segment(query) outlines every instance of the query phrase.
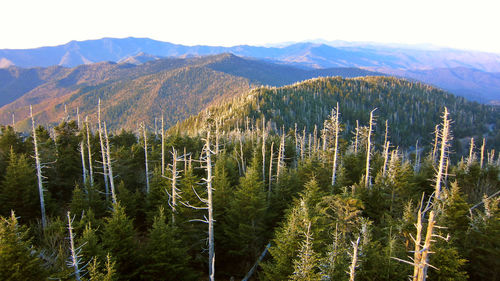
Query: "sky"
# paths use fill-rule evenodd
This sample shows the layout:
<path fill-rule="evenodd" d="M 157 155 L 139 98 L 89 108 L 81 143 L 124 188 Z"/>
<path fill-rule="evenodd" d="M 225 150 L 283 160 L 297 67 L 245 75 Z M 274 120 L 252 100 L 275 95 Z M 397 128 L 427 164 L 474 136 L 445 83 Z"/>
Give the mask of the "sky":
<path fill-rule="evenodd" d="M 263 45 L 319 39 L 404 44 L 430 44 L 444 47 L 500 53 L 500 15 L 500 0 L 352 0 L 307 0 L 303 1 L 261 0 L 240 1 L 236 0 L 132 0 L 0 0 L 0 49 L 30 48 L 63 44 L 73 40 L 99 39 L 105 37 L 143 37 L 180 44 L 191 45 L 201 44 L 206 45 L 231 46 L 243 44 L 254 45 Z"/>

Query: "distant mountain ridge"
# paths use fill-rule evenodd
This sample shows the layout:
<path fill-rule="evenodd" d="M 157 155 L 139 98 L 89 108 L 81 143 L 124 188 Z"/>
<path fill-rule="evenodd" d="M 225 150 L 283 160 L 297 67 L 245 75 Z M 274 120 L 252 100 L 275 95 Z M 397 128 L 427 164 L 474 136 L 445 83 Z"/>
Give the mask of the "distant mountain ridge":
<path fill-rule="evenodd" d="M 304 67 L 322 68 L 337 67 L 384 67 L 396 69 L 424 69 L 458 67 L 474 68 L 489 72 L 500 72 L 500 54 L 440 48 L 432 49 L 405 48 L 388 45 L 356 45 L 334 46 L 323 43 L 296 43 L 281 47 L 265 47 L 242 45 L 230 47 L 210 46 L 188 46 L 159 41 L 146 38 L 136 38 L 131 37 L 122 39 L 110 38 L 104 38 L 95 40 L 73 41 L 63 45 L 30 49 L 6 49 L 0 50 L 0 57 L 20 67 L 30 67 L 59 65 L 71 67 L 94 62 L 110 61 L 117 62 L 142 53 L 154 56 L 165 57 L 175 56 L 180 57 L 209 55 L 225 53 L 232 53 L 238 56 L 257 58 L 297 65 Z"/>
<path fill-rule="evenodd" d="M 125 62 L 137 64 L 164 57 L 174 57 L 183 58 L 230 53 L 239 56 L 307 69 L 317 69 L 346 67 L 367 69 L 419 80 L 482 103 L 500 103 L 500 54 L 442 48 L 430 48 L 392 45 L 356 44 L 343 42 L 323 42 L 325 41 L 295 43 L 277 47 L 266 47 L 242 45 L 230 47 L 210 46 L 188 46 L 158 41 L 146 38 L 129 38 L 120 39 L 110 38 L 82 41 L 72 41 L 63 45 L 22 50 L 6 49 L 0 50 L 0 68 L 15 66 L 22 67 L 46 67 L 56 65 L 70 67 L 99 62 Z M 470 73 L 472 75 L 455 75 L 460 68 L 462 74 Z"/>

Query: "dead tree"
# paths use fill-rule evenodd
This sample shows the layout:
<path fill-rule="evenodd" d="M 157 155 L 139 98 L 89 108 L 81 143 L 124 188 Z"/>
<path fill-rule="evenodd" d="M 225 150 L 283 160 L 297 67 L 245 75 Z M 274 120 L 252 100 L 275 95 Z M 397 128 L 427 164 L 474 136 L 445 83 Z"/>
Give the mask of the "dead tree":
<path fill-rule="evenodd" d="M 414 171 L 417 172 L 419 171 L 420 167 L 420 156 L 418 144 L 418 139 L 416 142 L 415 152 L 415 156 Z"/>
<path fill-rule="evenodd" d="M 416 267 L 418 267 L 416 276 L 414 276 L 414 281 L 425 281 L 427 276 L 427 272 L 429 265 L 428 261 L 430 253 L 431 243 L 435 235 L 433 233 L 436 221 L 435 215 L 436 217 L 435 211 L 437 208 L 437 201 L 441 200 L 441 186 L 445 172 L 445 167 L 449 147 L 449 143 L 451 140 L 450 123 L 448 110 L 445 106 L 443 117 L 442 129 L 439 133 L 440 143 L 440 154 L 435 183 L 435 188 L 434 193 L 430 200 L 434 200 L 432 208 L 429 215 L 424 244 L 421 249 L 420 259 L 414 261 Z"/>
<path fill-rule="evenodd" d="M 88 122 L 88 117 L 86 117 L 85 121 L 86 127 L 87 145 L 88 152 L 89 166 L 90 185 L 91 186 L 93 186 L 94 182 L 93 176 L 92 157 L 90 141 L 90 134 Z"/>
<path fill-rule="evenodd" d="M 265 146 L 266 140 L 265 121 L 264 117 L 262 120 L 262 176 L 263 182 L 264 184 L 266 179 L 265 168 L 265 164 L 266 144 Z"/>
<path fill-rule="evenodd" d="M 337 102 L 337 106 L 334 112 L 332 112 L 333 123 L 334 135 L 334 155 L 332 171 L 332 176 L 331 185 L 333 186 L 335 185 L 336 175 L 337 166 L 338 150 L 338 143 L 339 133 L 341 129 L 340 127 L 339 116 L 339 106 Z"/>
<path fill-rule="evenodd" d="M 104 121 L 104 130 L 106 145 L 106 151 L 107 167 L 109 174 L 109 179 L 111 190 L 112 200 L 113 204 L 116 204 L 117 202 L 116 194 L 115 189 L 114 180 L 111 162 L 110 152 L 110 148 L 108 134 L 106 124 Z"/>
<path fill-rule="evenodd" d="M 194 193 L 198 198 L 206 207 L 197 207 L 192 205 L 188 202 L 181 202 L 184 206 L 200 210 L 208 210 L 208 218 L 204 216 L 204 219 L 194 219 L 189 221 L 197 221 L 209 224 L 208 225 L 208 247 L 209 257 L 208 261 L 209 269 L 209 281 L 215 281 L 215 256 L 214 235 L 213 202 L 212 172 L 212 164 L 211 155 L 215 153 L 211 150 L 210 135 L 210 129 L 208 129 L 206 138 L 204 139 L 205 143 L 203 149 L 201 162 L 204 163 L 203 169 L 204 167 L 206 169 L 207 175 L 203 180 L 205 182 L 207 189 L 207 199 L 201 198 L 198 194 L 194 188 L 193 189 Z"/>
<path fill-rule="evenodd" d="M 103 133 L 103 131 L 101 125 L 101 113 L 100 115 L 101 109 L 101 102 L 99 98 L 98 105 L 98 129 L 100 141 L 101 150 L 103 173 L 105 188 L 105 193 L 106 201 L 109 201 L 109 194 L 108 173 L 108 167 L 107 169 L 108 162 L 106 158 L 106 148 L 104 144 Z"/>
<path fill-rule="evenodd" d="M 46 216 L 44 198 L 43 179 L 45 178 L 42 174 L 42 165 L 40 159 L 38 148 L 37 136 L 36 135 L 35 124 L 33 115 L 32 111 L 32 107 L 30 104 L 30 114 L 32 122 L 32 129 L 34 146 L 35 158 L 36 165 L 37 171 L 38 184 L 39 192 L 40 204 L 41 210 L 42 226 L 45 231 L 46 228 Z"/>
<path fill-rule="evenodd" d="M 82 135 L 82 139 L 80 142 L 80 150 L 82 166 L 82 173 L 84 185 L 87 184 L 87 171 L 85 162 L 85 158 L 84 139 Z M 79 108 L 77 106 L 77 121 L 78 129 L 81 130 L 82 130 L 82 128 L 80 122 Z"/>
<path fill-rule="evenodd" d="M 349 267 L 349 274 L 350 278 L 349 279 L 350 281 L 354 281 L 355 279 L 355 273 L 357 266 L 358 268 L 357 262 L 358 264 L 358 251 L 359 247 L 360 237 L 358 237 L 355 243 L 351 241 L 353 247 L 353 251 L 351 255 L 351 253 L 348 254 L 351 256 L 351 263 Z"/>
<path fill-rule="evenodd" d="M 281 137 L 279 149 L 278 153 L 277 172 L 276 179 L 277 183 L 279 182 L 281 171 L 284 167 L 284 162 L 285 144 L 285 134 L 283 129 L 283 133 Z"/>
<path fill-rule="evenodd" d="M 475 156 L 473 151 L 474 149 L 474 138 L 471 138 L 470 144 L 469 155 L 468 159 L 467 160 L 467 167 L 470 167 L 474 161 Z"/>
<path fill-rule="evenodd" d="M 70 259 L 68 262 L 68 266 L 72 268 L 73 268 L 75 279 L 78 281 L 82 280 L 81 279 L 83 267 L 81 268 L 80 269 L 81 257 L 80 253 L 81 251 L 81 247 L 75 248 L 74 241 L 74 237 L 72 224 L 74 217 L 72 220 L 70 213 L 70 211 L 67 212 L 68 226 L 69 235 L 70 247 L 70 252 L 71 254 Z"/>
<path fill-rule="evenodd" d="M 480 162 L 480 167 L 482 170 L 483 166 L 484 158 L 484 154 L 486 142 L 485 138 L 483 138 L 483 142 L 481 147 Z"/>
<path fill-rule="evenodd" d="M 150 187 L 149 178 L 148 158 L 148 153 L 147 136 L 146 127 L 144 123 L 142 123 L 141 126 L 143 130 L 144 145 L 145 163 L 145 168 L 146 186 L 146 194 L 149 194 Z"/>
<path fill-rule="evenodd" d="M 171 165 L 170 166 L 169 164 L 172 177 L 167 179 L 171 180 L 171 193 L 168 194 L 170 198 L 170 202 L 169 202 L 172 212 L 172 223 L 175 223 L 175 216 L 177 204 L 177 200 L 179 197 L 180 191 L 177 187 L 177 180 L 181 177 L 179 176 L 179 172 L 177 169 L 177 162 L 183 159 L 179 158 L 177 154 L 177 150 L 175 150 L 172 146 L 172 153 L 171 151 L 173 161 Z M 185 158 L 185 154 L 183 157 Z"/>
<path fill-rule="evenodd" d="M 365 183 L 365 187 L 369 187 L 371 185 L 370 174 L 370 166 L 371 146 L 371 136 L 373 128 L 375 124 L 375 119 L 373 115 L 373 114 L 376 109 L 373 109 L 370 113 L 370 117 L 368 134 L 367 139 L 367 145 L 366 164 Z"/>
<path fill-rule="evenodd" d="M 355 138 L 354 149 L 354 153 L 357 154 L 358 150 L 358 146 L 359 130 L 359 122 L 360 121 L 356 120 Z"/>
<path fill-rule="evenodd" d="M 268 192 L 268 199 L 269 201 L 271 197 L 272 187 L 272 174 L 273 158 L 273 154 L 274 142 L 272 142 L 271 145 L 270 151 L 269 168 L 269 175 Z"/>
<path fill-rule="evenodd" d="M 382 175 L 385 176 L 386 174 L 388 161 L 389 153 L 390 141 L 387 140 L 384 145 L 384 150 L 383 154 L 384 162 L 383 167 L 383 171 Z"/>
<path fill-rule="evenodd" d="M 164 125 L 164 118 L 162 113 L 161 122 L 161 171 L 161 175 L 164 176 L 165 166 L 165 147 L 164 149 L 165 144 L 165 140 Z"/>

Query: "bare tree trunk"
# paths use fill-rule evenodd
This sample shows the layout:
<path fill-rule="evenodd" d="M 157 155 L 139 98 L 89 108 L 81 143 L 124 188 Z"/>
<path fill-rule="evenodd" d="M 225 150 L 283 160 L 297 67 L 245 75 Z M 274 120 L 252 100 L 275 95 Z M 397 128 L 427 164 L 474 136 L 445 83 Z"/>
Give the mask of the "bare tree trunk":
<path fill-rule="evenodd" d="M 469 158 L 467 160 L 467 167 L 471 167 L 469 166 L 472 165 L 473 162 L 475 157 L 474 156 L 473 150 L 474 148 L 474 138 L 471 138 L 469 154 Z"/>
<path fill-rule="evenodd" d="M 68 224 L 69 236 L 70 244 L 71 260 L 68 264 L 73 268 L 76 281 L 80 281 L 81 279 L 81 269 L 79 268 L 80 258 L 78 253 L 80 249 L 76 249 L 74 245 L 74 237 L 73 233 L 72 220 L 70 214 L 69 210 L 67 213 Z"/>
<path fill-rule="evenodd" d="M 265 123 L 265 119 L 262 119 L 262 175 L 263 183 L 265 184 L 266 177 L 265 170 L 265 166 L 266 142 L 266 138 Z"/>
<path fill-rule="evenodd" d="M 210 131 L 208 131 L 205 145 L 207 177 L 206 179 L 208 200 L 207 199 L 208 215 L 208 221 L 209 229 L 208 227 L 209 241 L 209 277 L 210 281 L 215 281 L 215 259 L 214 236 L 214 224 L 213 215 L 212 182 L 212 165 L 211 158 L 210 135 Z"/>
<path fill-rule="evenodd" d="M 373 127 L 375 124 L 375 122 L 373 114 L 376 109 L 375 109 L 370 112 L 370 118 L 368 135 L 367 140 L 366 168 L 365 181 L 365 187 L 369 187 L 371 185 L 370 174 L 370 166 L 371 146 L 371 136 Z"/>
<path fill-rule="evenodd" d="M 80 143 L 80 150 L 82 166 L 82 174 L 84 186 L 84 188 L 87 192 L 86 188 L 87 180 L 87 171 L 85 161 L 85 157 L 84 153 L 85 153 L 84 143 L 84 139 L 82 136 L 82 139 Z M 78 129 L 81 130 L 82 130 L 82 128 L 80 122 L 79 108 L 77 106 L 77 121 Z"/>
<path fill-rule="evenodd" d="M 109 201 L 109 196 L 108 175 L 108 170 L 107 168 L 108 162 L 106 158 L 106 149 L 104 145 L 104 142 L 102 134 L 101 119 L 100 115 L 101 109 L 101 102 L 99 98 L 98 105 L 98 127 L 100 142 L 102 159 L 103 173 L 105 188 L 105 193 L 106 201 Z"/>
<path fill-rule="evenodd" d="M 146 185 L 146 194 L 149 194 L 150 188 L 149 178 L 148 159 L 148 153 L 147 136 L 146 127 L 144 123 L 142 123 L 143 131 L 144 144 L 145 162 L 145 167 Z"/>
<path fill-rule="evenodd" d="M 216 119 L 215 122 L 215 154 L 218 155 L 219 153 L 219 123 L 219 119 Z"/>
<path fill-rule="evenodd" d="M 86 126 L 87 144 L 88 153 L 89 165 L 90 187 L 94 185 L 93 172 L 92 161 L 92 157 L 90 141 L 90 134 L 88 122 L 88 118 L 87 116 L 85 122 Z"/>
<path fill-rule="evenodd" d="M 184 155 L 183 153 L 184 157 L 183 155 L 184 167 L 184 171 L 187 171 L 188 170 L 187 161 L 187 154 L 186 147 L 184 147 Z"/>
<path fill-rule="evenodd" d="M 285 136 L 283 131 L 283 135 L 281 137 L 278 155 L 277 171 L 276 182 L 278 183 L 280 178 L 281 170 L 284 166 L 283 162 L 284 160 L 285 141 Z"/>
<path fill-rule="evenodd" d="M 162 113 L 161 122 L 161 171 L 161 175 L 164 176 L 165 168 L 165 142 L 164 123 L 164 118 Z"/>
<path fill-rule="evenodd" d="M 335 137 L 334 138 L 334 155 L 332 171 L 332 179 L 331 183 L 332 187 L 335 185 L 336 177 L 337 164 L 338 152 L 338 139 L 340 130 L 339 113 L 339 106 L 337 102 L 337 106 L 335 111 L 334 130 Z"/>
<path fill-rule="evenodd" d="M 483 168 L 484 156 L 485 146 L 486 142 L 485 138 L 483 138 L 483 142 L 481 147 L 480 162 L 480 166 L 481 170 Z"/>
<path fill-rule="evenodd" d="M 317 152 L 318 148 L 317 137 L 317 126 L 315 123 L 314 127 L 313 136 L 313 142 L 314 152 Z"/>
<path fill-rule="evenodd" d="M 449 146 L 450 136 L 450 121 L 448 118 L 449 113 L 445 106 L 445 111 L 443 115 L 443 120 L 442 129 L 440 133 L 441 140 L 440 147 L 440 153 L 439 164 L 436 177 L 434 195 L 434 200 L 440 200 L 441 185 L 445 171 L 445 163 L 447 159 L 447 150 Z M 425 241 L 422 248 L 422 252 L 417 277 L 417 281 L 425 281 L 427 276 L 428 263 L 430 251 L 431 244 L 433 236 L 433 231 L 435 224 L 435 209 L 437 208 L 437 204 L 434 204 L 433 209 L 431 210 L 429 215 Z"/>
<path fill-rule="evenodd" d="M 349 268 L 349 271 L 350 281 L 354 281 L 355 279 L 355 271 L 357 267 L 358 255 L 358 250 L 360 239 L 360 237 L 358 237 L 356 241 L 357 242 L 351 242 L 353 246 L 353 252 L 351 256 L 351 264 Z"/>
<path fill-rule="evenodd" d="M 420 263 L 421 259 L 421 251 L 420 247 L 422 236 L 422 206 L 420 206 L 417 217 L 417 224 L 415 225 L 417 230 L 416 238 L 414 240 L 415 245 L 413 262 L 414 264 L 414 270 L 412 278 L 413 281 L 417 281 L 418 276 L 418 272 L 421 265 Z"/>
<path fill-rule="evenodd" d="M 272 187 L 272 175 L 273 157 L 273 152 L 274 142 L 272 142 L 271 145 L 270 151 L 269 168 L 269 175 L 268 192 L 268 199 L 269 201 L 271 197 Z"/>
<path fill-rule="evenodd" d="M 302 161 L 304 160 L 305 145 L 306 139 L 306 129 L 304 126 L 303 133 L 301 140 L 300 156 Z"/>
<path fill-rule="evenodd" d="M 385 145 L 384 146 L 384 151 L 383 156 L 384 160 L 383 169 L 383 174 L 381 175 L 385 176 L 386 175 L 388 159 L 389 151 L 390 141 L 386 141 Z"/>
<path fill-rule="evenodd" d="M 35 158 L 37 170 L 38 185 L 41 211 L 42 223 L 42 227 L 45 231 L 46 227 L 46 216 L 44 199 L 43 178 L 44 178 L 42 174 L 42 166 L 39 155 L 37 139 L 34 119 L 32 111 L 32 107 L 30 104 L 30 114 L 32 121 L 32 129 L 34 146 Z"/>
<path fill-rule="evenodd" d="M 354 152 L 356 155 L 358 151 L 358 144 L 359 128 L 359 122 L 357 119 L 356 121 L 355 137 Z"/>
<path fill-rule="evenodd" d="M 178 157 L 177 152 L 173 147 L 172 150 L 172 155 L 173 161 L 171 167 L 172 178 L 171 179 L 172 184 L 171 187 L 171 193 L 172 201 L 171 199 L 172 217 L 172 223 L 175 223 L 175 216 L 177 203 L 177 199 L 178 195 L 177 194 L 178 190 L 176 186 L 177 186 L 177 179 L 180 177 L 178 176 L 179 172 L 177 170 L 177 165 Z"/>
<path fill-rule="evenodd" d="M 111 190 L 112 200 L 113 204 L 117 204 L 117 200 L 115 190 L 114 180 L 111 162 L 110 152 L 110 148 L 108 135 L 105 121 L 104 123 L 104 129 L 106 145 L 107 158 L 106 156 L 107 162 L 107 166 L 109 174 L 109 179 Z"/>

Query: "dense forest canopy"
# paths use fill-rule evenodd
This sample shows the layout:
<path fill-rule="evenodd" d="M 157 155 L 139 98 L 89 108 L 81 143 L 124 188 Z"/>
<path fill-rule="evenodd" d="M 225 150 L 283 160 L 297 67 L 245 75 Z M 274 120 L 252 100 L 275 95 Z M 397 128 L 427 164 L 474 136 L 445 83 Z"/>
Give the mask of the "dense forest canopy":
<path fill-rule="evenodd" d="M 498 138 L 498 112 L 491 108 L 457 98 L 421 84 L 390 78 L 371 77 L 362 79 L 323 78 L 281 88 L 260 88 L 241 98 L 214 108 L 173 128 L 165 135 L 164 125 L 152 130 L 143 125 L 140 132 L 123 130 L 113 133 L 107 129 L 106 118 L 94 123 L 68 119 L 51 129 L 36 125 L 36 118 L 32 119 L 32 132 L 27 136 L 8 126 L 2 126 L 0 136 L 0 279 L 16 280 L 232 280 L 251 275 L 252 280 L 408 280 L 409 276 L 416 280 L 500 280 L 500 156 L 495 142 Z M 466 139 L 461 149 L 456 148 L 462 138 Z M 419 146 L 409 150 L 418 141 Z"/>

